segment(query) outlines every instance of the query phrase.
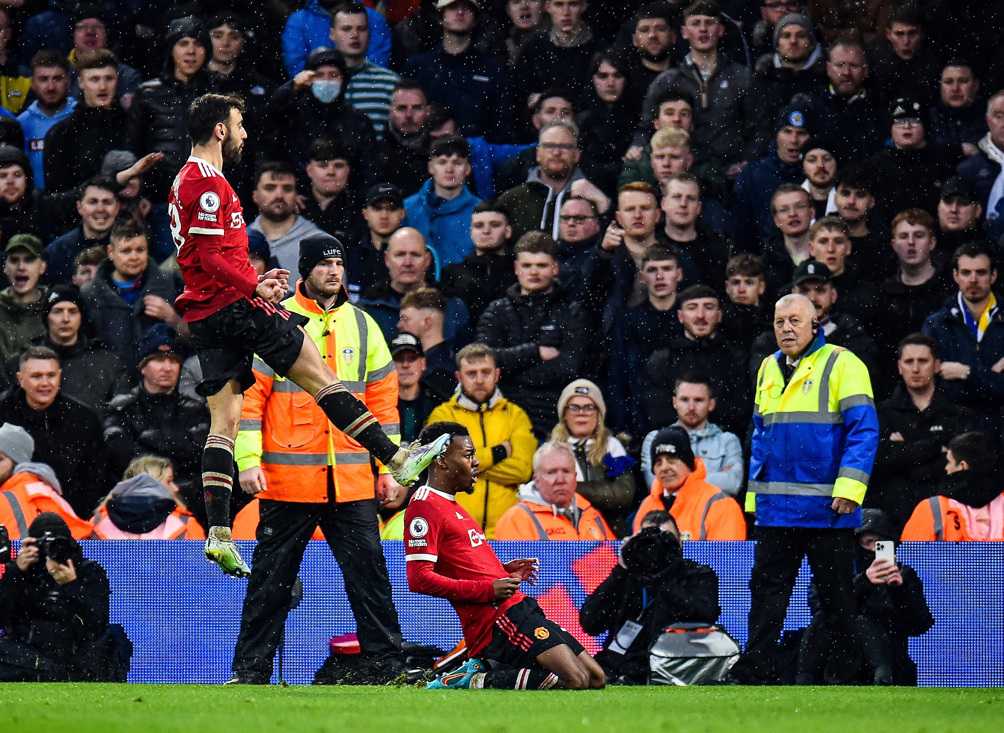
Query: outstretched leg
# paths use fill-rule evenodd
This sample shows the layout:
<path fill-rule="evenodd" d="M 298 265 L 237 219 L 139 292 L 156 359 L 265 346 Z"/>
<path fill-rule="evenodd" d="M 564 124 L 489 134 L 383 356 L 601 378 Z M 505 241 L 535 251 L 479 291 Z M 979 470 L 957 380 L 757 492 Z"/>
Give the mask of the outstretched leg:
<path fill-rule="evenodd" d="M 420 474 L 445 446 L 445 442 L 432 448 L 402 449 L 391 441 L 369 409 L 348 390 L 323 360 L 311 338 L 304 338 L 299 356 L 289 370 L 287 377 L 312 396 L 330 421 L 339 429 L 363 445 L 371 454 L 388 467 L 396 480 L 403 485 L 409 485 L 415 482 Z"/>

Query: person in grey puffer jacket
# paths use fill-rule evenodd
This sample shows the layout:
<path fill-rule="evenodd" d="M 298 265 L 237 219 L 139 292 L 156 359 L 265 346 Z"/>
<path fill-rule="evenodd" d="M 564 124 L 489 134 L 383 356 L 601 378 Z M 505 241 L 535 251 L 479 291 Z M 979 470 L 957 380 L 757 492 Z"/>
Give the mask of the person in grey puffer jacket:
<path fill-rule="evenodd" d="M 738 495 L 742 486 L 744 461 L 740 439 L 733 433 L 725 431 L 716 424 L 709 422 L 708 415 L 716 405 L 711 385 L 705 377 L 692 373 L 683 375 L 677 382 L 674 390 L 673 405 L 679 419 L 672 425 L 684 428 L 688 434 L 694 455 L 700 457 L 704 463 L 707 471 L 706 481 L 733 497 Z M 641 469 L 648 486 L 652 484 L 654 477 L 651 459 L 651 447 L 658 430 L 653 430 L 645 436 L 641 451 Z"/>

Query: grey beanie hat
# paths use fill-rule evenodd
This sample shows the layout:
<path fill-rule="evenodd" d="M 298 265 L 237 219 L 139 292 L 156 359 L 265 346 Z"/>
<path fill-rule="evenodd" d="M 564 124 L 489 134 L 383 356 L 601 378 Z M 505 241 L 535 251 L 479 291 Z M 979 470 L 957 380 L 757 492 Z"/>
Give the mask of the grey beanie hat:
<path fill-rule="evenodd" d="M 606 410 L 606 404 L 601 390 L 595 383 L 586 379 L 577 379 L 567 385 L 560 394 L 557 406 L 557 412 L 559 420 L 563 419 L 565 409 L 570 399 L 576 396 L 586 397 L 592 400 L 598 409 L 601 423 L 605 420 Z"/>
<path fill-rule="evenodd" d="M 779 38 L 782 31 L 787 25 L 798 25 L 804 29 L 809 36 L 814 48 L 817 43 L 811 19 L 806 15 L 799 13 L 790 13 L 779 20 L 774 29 L 773 38 L 773 45 L 776 50 Z"/>
<path fill-rule="evenodd" d="M 9 423 L 4 423 L 0 428 L 0 452 L 12 460 L 15 465 L 31 461 L 34 449 L 34 441 L 30 434 L 22 427 Z"/>

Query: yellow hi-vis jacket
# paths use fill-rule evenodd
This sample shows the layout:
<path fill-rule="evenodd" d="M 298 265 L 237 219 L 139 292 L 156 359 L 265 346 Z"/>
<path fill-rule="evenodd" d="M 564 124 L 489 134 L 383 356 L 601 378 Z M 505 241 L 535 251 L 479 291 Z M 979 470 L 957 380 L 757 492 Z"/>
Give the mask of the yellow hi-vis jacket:
<path fill-rule="evenodd" d="M 369 454 L 363 446 L 333 426 L 311 396 L 289 380 L 277 376 L 256 356 L 253 364 L 255 383 L 245 394 L 234 457 L 240 471 L 261 465 L 266 481 L 266 489 L 257 498 L 290 502 L 323 503 L 328 501 L 327 474 L 329 466 L 333 469 L 334 500 L 339 503 L 375 498 L 375 482 Z M 304 328 L 317 347 L 326 363 L 353 395 L 366 404 L 387 435 L 396 443 L 400 441 L 397 376 L 387 344 L 378 325 L 368 314 L 347 302 L 325 311 L 312 299 L 303 294 L 300 282 L 294 295 L 283 302 L 285 309 L 310 319 Z"/>

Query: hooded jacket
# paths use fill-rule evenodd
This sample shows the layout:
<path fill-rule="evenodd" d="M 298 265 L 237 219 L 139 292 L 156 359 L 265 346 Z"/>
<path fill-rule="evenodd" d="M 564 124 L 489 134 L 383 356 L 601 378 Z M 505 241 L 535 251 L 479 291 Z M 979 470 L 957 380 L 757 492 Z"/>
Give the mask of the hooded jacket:
<path fill-rule="evenodd" d="M 132 459 L 139 455 L 150 453 L 170 458 L 174 466 L 178 482 L 186 486 L 193 482 L 198 484 L 202 451 L 209 428 L 209 414 L 204 403 L 190 399 L 175 391 L 163 394 L 149 393 L 141 384 L 127 392 L 116 395 L 109 404 L 104 420 L 103 435 L 108 452 L 109 469 L 113 476 L 121 476 Z"/>
<path fill-rule="evenodd" d="M 94 517 L 94 534 L 96 539 L 119 539 L 132 540 L 153 539 L 160 540 L 183 539 L 205 539 L 205 533 L 189 512 L 179 505 L 167 487 L 149 475 L 141 474 L 117 483 Z"/>
<path fill-rule="evenodd" d="M 497 366 L 502 370 L 502 390 L 514 401 L 526 410 L 539 437 L 548 434 L 556 421 L 555 404 L 562 389 L 581 374 L 589 335 L 584 312 L 579 304 L 569 300 L 564 290 L 556 283 L 549 292 L 523 294 L 518 283 L 509 288 L 505 296 L 490 304 L 479 319 L 476 338 L 494 348 Z M 542 339 L 552 346 L 557 345 L 560 355 L 554 359 L 543 362 L 538 350 Z"/>
<path fill-rule="evenodd" d="M 906 521 L 918 503 L 937 492 L 939 483 L 944 479 L 945 456 L 943 449 L 954 437 L 977 427 L 975 416 L 949 399 L 940 385 L 936 388 L 931 402 L 925 410 L 919 411 L 903 386 L 899 384 L 890 399 L 878 404 L 880 437 L 873 475 L 865 505 L 882 509 L 897 531 Z M 897 432 L 903 437 L 903 441 L 893 441 L 888 437 Z"/>
<path fill-rule="evenodd" d="M 157 295 L 172 305 L 179 291 L 173 276 L 159 269 L 151 260 L 143 274 L 139 298 L 132 304 L 126 303 L 112 283 L 113 263 L 106 259 L 98 268 L 95 278 L 83 288 L 81 293 L 87 315 L 101 341 L 127 365 L 135 365 L 139 362 L 138 346 L 143 334 L 152 327 L 162 322 L 144 314 L 143 297 L 148 294 Z"/>
<path fill-rule="evenodd" d="M 982 340 L 978 342 L 965 323 L 955 295 L 947 300 L 943 308 L 930 315 L 924 323 L 923 333 L 933 338 L 938 344 L 938 354 L 941 362 L 960 362 L 972 368 L 966 380 L 945 380 L 942 385 L 945 395 L 955 403 L 969 408 L 978 414 L 989 415 L 999 424 L 1001 407 L 1004 403 L 1004 374 L 993 371 L 992 366 L 1004 356 L 1004 313 L 1000 309 L 991 320 Z"/>
<path fill-rule="evenodd" d="M 79 517 L 90 517 L 98 501 L 104 494 L 106 487 L 105 449 L 101 437 L 101 425 L 97 415 L 82 404 L 62 394 L 58 394 L 50 407 L 37 411 L 28 405 L 24 391 L 16 386 L 0 398 L 0 413 L 6 421 L 23 427 L 35 441 L 34 461 L 49 465 L 58 477 L 63 496 Z"/>
<path fill-rule="evenodd" d="M 51 467 L 45 464 L 28 462 L 16 465 L 12 474 L 0 487 L 0 525 L 6 527 L 11 539 L 22 539 L 29 536 L 29 526 L 38 515 L 45 512 L 56 513 L 66 522 L 75 540 L 89 538 L 92 531 L 91 523 L 77 516 L 70 504 L 62 497 L 60 484 Z"/>
<path fill-rule="evenodd" d="M 580 167 L 574 170 L 563 188 L 557 192 L 540 180 L 540 172 L 539 165 L 531 168 L 526 182 L 505 191 L 496 198 L 497 203 L 508 211 L 512 234 L 511 241 L 516 242 L 525 233 L 535 230 L 541 230 L 550 234 L 556 242 L 560 238 L 559 215 L 563 201 L 571 194 L 571 186 L 577 180 L 586 178 Z"/>
<path fill-rule="evenodd" d="M 39 287 L 40 295 L 36 301 L 25 304 L 20 303 L 15 300 L 12 287 L 0 291 L 0 363 L 5 363 L 12 359 L 17 359 L 25 348 L 36 338 L 46 333 L 42 315 L 45 307 L 47 291 L 44 287 Z"/>
<path fill-rule="evenodd" d="M 777 52 L 761 56 L 755 65 L 752 77 L 750 96 L 756 103 L 754 118 L 755 129 L 754 154 L 763 156 L 774 136 L 775 124 L 780 113 L 796 94 L 811 95 L 822 93 L 828 84 L 825 68 L 826 61 L 822 46 L 818 43 L 798 69 L 783 66 Z"/>
<path fill-rule="evenodd" d="M 603 517 L 584 496 L 576 493 L 570 506 L 563 510 L 547 502 L 541 495 L 534 482 L 530 481 L 519 488 L 519 503 L 507 509 L 498 522 L 495 529 L 495 540 L 586 540 L 599 541 L 616 539 Z"/>
<path fill-rule="evenodd" d="M 678 421 L 672 425 L 684 428 L 688 435 L 693 453 L 703 461 L 707 473 L 706 481 L 733 497 L 738 496 L 742 483 L 744 466 L 742 446 L 736 434 L 724 431 L 717 425 L 708 421 L 704 427 L 696 430 L 689 430 Z M 645 436 L 641 449 L 641 469 L 646 482 L 650 486 L 655 479 L 651 458 L 651 448 L 658 430 L 653 430 Z"/>
<path fill-rule="evenodd" d="M 751 73 L 747 67 L 730 60 L 720 53 L 716 70 L 706 82 L 688 54 L 679 65 L 661 73 L 650 85 L 644 103 L 642 117 L 643 128 L 635 138 L 635 143 L 643 147 L 657 112 L 656 101 L 668 89 L 683 91 L 697 101 L 693 134 L 693 145 L 724 167 L 736 162 L 750 159 L 752 134 L 754 123 L 753 107 L 757 101 L 750 96 Z"/>
<path fill-rule="evenodd" d="M 44 190 L 46 186 L 43 163 L 48 132 L 56 125 L 71 115 L 76 107 L 77 101 L 76 97 L 70 96 L 65 101 L 62 107 L 51 116 L 43 112 L 39 100 L 34 102 L 18 116 L 18 121 L 25 133 L 25 146 L 32 168 L 37 189 Z"/>
<path fill-rule="evenodd" d="M 285 69 L 290 78 L 304 69 L 310 53 L 318 48 L 334 46 L 329 36 L 333 18 L 318 0 L 307 0 L 303 7 L 290 15 L 282 32 L 282 56 Z M 371 63 L 384 67 L 389 67 L 391 51 L 391 33 L 388 23 L 381 14 L 369 7 L 365 7 L 370 37 L 366 57 Z"/>
<path fill-rule="evenodd" d="M 417 193 L 404 200 L 406 218 L 403 224 L 414 228 L 421 232 L 429 246 L 435 250 L 440 268 L 463 261 L 473 250 L 470 233 L 473 210 L 481 200 L 464 185 L 459 195 L 449 201 L 436 195 L 434 181 L 429 177 Z"/>
<path fill-rule="evenodd" d="M 644 397 L 640 402 L 645 412 L 646 421 L 643 427 L 647 430 L 672 424 L 677 418 L 672 405 L 672 395 L 676 378 L 689 372 L 705 375 L 711 382 L 716 396 L 717 407 L 710 417 L 724 429 L 740 435 L 745 432 L 749 415 L 749 379 L 744 365 L 745 355 L 736 347 L 727 341 L 720 329 L 706 337 L 695 339 L 683 335 L 671 341 L 668 347 L 655 350 L 645 364 L 644 374 L 640 376 Z"/>
<path fill-rule="evenodd" d="M 501 517 L 517 500 L 517 491 L 520 484 L 530 478 L 532 457 L 537 445 L 528 416 L 522 408 L 505 398 L 498 390 L 484 403 L 477 403 L 458 390 L 454 397 L 434 409 L 427 420 L 427 424 L 443 421 L 458 422 L 469 429 L 479 463 L 479 469 L 473 492 L 469 494 L 457 494 L 456 499 L 485 530 L 486 537 L 493 538 L 496 524 Z M 507 440 L 511 446 L 511 452 L 507 453 L 503 445 Z"/>
<path fill-rule="evenodd" d="M 750 163 L 740 172 L 735 185 L 734 228 L 738 250 L 761 251 L 757 243 L 767 240 L 775 234 L 776 230 L 771 211 L 771 199 L 774 192 L 782 183 L 800 184 L 805 177 L 801 161 L 790 163 L 783 162 L 778 155 L 776 139 L 771 141 L 765 157 Z"/>
<path fill-rule="evenodd" d="M 652 511 L 668 511 L 676 521 L 682 536 L 691 540 L 746 540 L 746 525 L 742 510 L 737 502 L 724 492 L 706 482 L 707 474 L 703 460 L 695 457 L 695 468 L 680 487 L 668 497 L 658 477 L 653 481 L 649 495 L 643 500 L 636 513 L 632 528 L 634 532 L 638 531 L 645 516 Z"/>
<path fill-rule="evenodd" d="M 262 143 L 266 155 L 275 159 L 288 160 L 301 169 L 308 163 L 311 144 L 318 138 L 337 140 L 346 149 L 351 168 L 353 185 L 362 190 L 381 181 L 378 157 L 373 154 L 377 149 L 377 141 L 372 124 L 366 115 L 353 109 L 346 101 L 344 84 L 333 102 L 326 104 L 315 98 L 309 88 L 297 90 L 291 80 L 277 88 L 268 102 Z"/>
<path fill-rule="evenodd" d="M 111 150 L 128 148 L 128 115 L 116 100 L 107 108 L 88 107 L 82 99 L 69 116 L 55 124 L 45 136 L 44 167 L 46 189 L 51 192 L 70 191 L 100 172 L 104 156 Z"/>

